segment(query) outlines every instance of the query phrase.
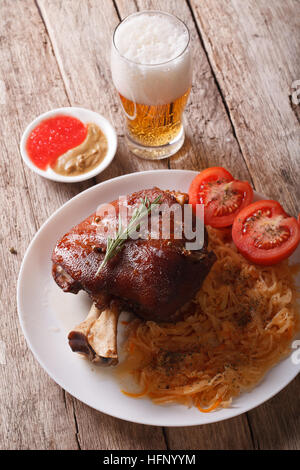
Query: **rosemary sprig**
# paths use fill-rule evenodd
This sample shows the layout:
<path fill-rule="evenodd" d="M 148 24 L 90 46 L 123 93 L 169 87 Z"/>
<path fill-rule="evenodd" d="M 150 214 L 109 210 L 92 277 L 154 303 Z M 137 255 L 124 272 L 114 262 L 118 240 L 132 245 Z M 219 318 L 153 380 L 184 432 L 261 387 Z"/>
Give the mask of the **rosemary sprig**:
<path fill-rule="evenodd" d="M 147 196 L 143 199 L 141 199 L 141 204 L 137 207 L 135 209 L 129 222 L 128 223 L 127 227 L 122 228 L 121 216 L 119 212 L 119 220 L 118 229 L 115 238 L 107 237 L 107 243 L 106 252 L 103 260 L 96 273 L 97 277 L 105 264 L 121 250 L 125 242 L 131 235 L 134 231 L 139 229 L 142 219 L 151 212 L 153 208 L 161 199 L 161 195 L 158 195 L 152 203 L 149 200 Z"/>

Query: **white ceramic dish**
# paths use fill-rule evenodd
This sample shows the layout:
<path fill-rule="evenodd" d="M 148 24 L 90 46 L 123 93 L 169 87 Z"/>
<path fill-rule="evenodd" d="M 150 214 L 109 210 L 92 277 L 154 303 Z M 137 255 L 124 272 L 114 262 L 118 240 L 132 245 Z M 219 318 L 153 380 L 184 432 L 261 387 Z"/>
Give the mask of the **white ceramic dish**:
<path fill-rule="evenodd" d="M 57 108 L 42 114 L 32 121 L 25 130 L 22 136 L 20 144 L 20 151 L 24 162 L 30 169 L 41 176 L 54 181 L 70 183 L 83 181 L 94 177 L 103 171 L 112 161 L 115 155 L 117 147 L 117 136 L 115 130 L 108 120 L 101 115 L 93 111 L 84 108 L 76 107 L 64 107 L 60 108 Z M 61 175 L 55 172 L 49 167 L 45 170 L 41 170 L 32 162 L 27 153 L 26 148 L 26 143 L 29 135 L 34 128 L 42 121 L 48 118 L 53 117 L 60 114 L 69 115 L 77 118 L 86 124 L 92 122 L 98 125 L 107 138 L 108 144 L 108 150 L 104 158 L 97 167 L 90 171 L 81 175 L 73 176 L 67 176 Z"/>
<path fill-rule="evenodd" d="M 81 193 L 69 201 L 53 214 L 37 233 L 28 248 L 21 267 L 18 283 L 18 308 L 21 325 L 29 346 L 42 366 L 55 381 L 67 391 L 88 405 L 100 411 L 125 420 L 151 425 L 168 426 L 182 426 L 197 425 L 215 422 L 234 417 L 259 405 L 279 392 L 300 372 L 300 364 L 295 365 L 289 357 L 282 361 L 267 374 L 261 383 L 250 392 L 243 394 L 235 400 L 230 408 L 203 414 L 194 408 L 189 409 L 180 405 L 160 406 L 155 405 L 146 398 L 134 399 L 121 394 L 119 381 L 112 370 L 98 368 L 70 351 L 67 340 L 68 331 L 76 324 L 84 319 L 89 309 L 89 301 L 84 293 L 76 295 L 63 293 L 55 284 L 51 275 L 51 254 L 56 241 L 73 226 L 93 212 L 99 204 L 143 188 L 150 188 L 155 185 L 163 189 L 174 189 L 186 191 L 196 172 L 177 170 L 157 170 L 126 175 L 104 182 Z M 300 262 L 300 248 L 293 256 L 294 261 Z"/>

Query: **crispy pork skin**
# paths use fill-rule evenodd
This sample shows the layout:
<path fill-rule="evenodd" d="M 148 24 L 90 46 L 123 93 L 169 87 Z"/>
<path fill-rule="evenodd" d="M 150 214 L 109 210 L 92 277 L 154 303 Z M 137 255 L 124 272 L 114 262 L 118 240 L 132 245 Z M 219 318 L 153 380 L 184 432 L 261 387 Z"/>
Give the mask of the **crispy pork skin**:
<path fill-rule="evenodd" d="M 207 235 L 202 249 L 197 251 L 188 251 L 185 247 L 186 240 L 183 233 L 181 239 L 175 239 L 172 231 L 169 239 L 153 238 L 132 240 L 128 238 L 121 251 L 108 262 L 97 275 L 97 271 L 105 254 L 107 239 L 104 230 L 98 231 L 100 224 L 107 224 L 111 222 L 108 216 L 100 217 L 94 213 L 65 234 L 55 247 L 52 255 L 53 267 L 53 276 L 56 282 L 64 291 L 76 293 L 82 289 L 88 293 L 98 309 L 103 309 L 111 299 L 120 300 L 123 308 L 136 314 L 144 319 L 162 322 L 167 321 L 174 321 L 180 317 L 182 308 L 192 299 L 210 270 L 215 260 L 214 252 L 207 252 Z M 128 206 L 137 207 L 146 196 L 152 202 L 158 195 L 162 199 L 158 202 L 171 206 L 179 200 L 185 203 L 186 195 L 163 191 L 157 188 L 138 191 L 126 197 Z M 119 201 L 112 201 L 114 206 L 118 215 Z"/>

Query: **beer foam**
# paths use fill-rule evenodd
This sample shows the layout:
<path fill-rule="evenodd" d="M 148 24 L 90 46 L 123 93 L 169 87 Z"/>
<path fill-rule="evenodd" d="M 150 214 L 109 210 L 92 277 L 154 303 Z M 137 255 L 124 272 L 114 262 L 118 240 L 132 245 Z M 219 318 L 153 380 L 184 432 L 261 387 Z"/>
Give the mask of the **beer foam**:
<path fill-rule="evenodd" d="M 187 28 L 178 18 L 165 13 L 148 11 L 132 15 L 123 21 L 116 30 L 114 37 L 114 44 L 112 48 L 111 63 L 113 81 L 118 91 L 125 97 L 140 104 L 154 105 L 170 103 L 180 97 L 190 88 L 192 76 L 190 52 L 188 47 L 189 35 Z"/>

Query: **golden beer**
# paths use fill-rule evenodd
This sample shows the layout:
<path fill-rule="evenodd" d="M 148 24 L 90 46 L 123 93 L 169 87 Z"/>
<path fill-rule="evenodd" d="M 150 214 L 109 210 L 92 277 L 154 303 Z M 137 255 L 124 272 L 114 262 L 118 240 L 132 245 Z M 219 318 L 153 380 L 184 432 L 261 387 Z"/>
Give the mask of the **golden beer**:
<path fill-rule="evenodd" d="M 189 96 L 190 88 L 183 96 L 168 104 L 157 105 L 155 106 L 141 104 L 131 101 L 119 94 L 126 117 L 128 131 L 132 139 L 143 145 L 152 147 L 163 146 L 174 140 L 181 130 L 182 126 L 182 115 Z"/>
<path fill-rule="evenodd" d="M 128 146 L 133 153 L 143 158 L 157 159 L 164 158 L 174 154 L 182 145 L 184 141 L 184 131 L 182 121 L 182 116 L 190 93 L 192 77 L 191 57 L 189 45 L 189 32 L 186 26 L 182 21 L 170 14 L 159 11 L 145 11 L 131 15 L 121 22 L 115 30 L 111 58 L 112 78 L 120 98 L 125 118 L 127 131 L 126 136 Z"/>

